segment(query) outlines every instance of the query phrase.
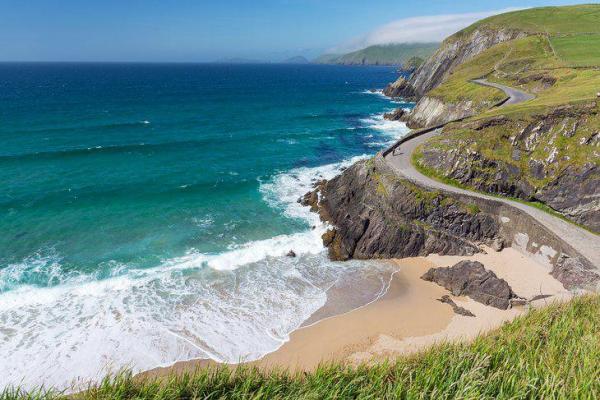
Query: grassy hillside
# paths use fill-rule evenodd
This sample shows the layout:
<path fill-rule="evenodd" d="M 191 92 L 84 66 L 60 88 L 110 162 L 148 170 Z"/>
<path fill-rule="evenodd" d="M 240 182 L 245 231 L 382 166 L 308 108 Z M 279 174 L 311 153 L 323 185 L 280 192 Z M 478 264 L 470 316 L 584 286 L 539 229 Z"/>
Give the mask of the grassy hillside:
<path fill-rule="evenodd" d="M 521 117 L 537 113 L 542 113 L 556 106 L 570 104 L 578 104 L 596 100 L 600 87 L 600 5 L 584 5 L 582 6 L 541 8 L 503 14 L 483 20 L 457 34 L 459 36 L 480 26 L 503 26 L 503 27 L 536 29 L 545 32 L 496 45 L 458 67 L 446 81 L 427 94 L 448 103 L 455 103 L 459 101 L 494 101 L 504 95 L 501 91 L 473 84 L 470 80 L 485 76 L 488 80 L 519 88 L 536 94 L 536 99 L 528 102 L 500 109 L 493 109 L 476 117 L 480 119 L 499 115 Z"/>
<path fill-rule="evenodd" d="M 427 94 L 449 104 L 470 102 L 477 115 L 463 122 L 447 126 L 442 137 L 432 139 L 416 158 L 424 161 L 418 166 L 438 171 L 435 175 L 458 179 L 465 186 L 478 190 L 518 197 L 527 200 L 541 202 L 595 231 L 599 230 L 593 199 L 598 180 L 597 169 L 600 165 L 597 130 L 600 125 L 600 106 L 597 95 L 600 91 L 600 5 L 532 9 L 495 16 L 479 22 L 449 39 L 454 40 L 481 26 L 491 29 L 518 29 L 533 33 L 526 37 L 495 45 L 455 69 L 448 79 Z M 502 91 L 474 84 L 470 80 L 481 77 L 536 94 L 536 99 L 521 104 L 489 109 L 489 105 L 505 96 Z M 456 161 L 454 167 L 437 161 L 441 153 L 480 154 L 482 159 L 462 157 L 460 162 Z M 554 188 L 567 188 L 567 182 L 572 182 L 573 187 L 565 191 L 573 197 L 568 202 Z M 565 176 L 584 179 L 577 182 Z M 575 197 L 580 197 L 579 208 Z"/>
<path fill-rule="evenodd" d="M 194 374 L 168 378 L 161 382 L 149 380 L 137 380 L 126 374 L 114 379 L 107 379 L 101 384 L 73 397 L 77 399 L 190 399 L 194 398 L 229 399 L 355 399 L 455 398 L 468 399 L 541 399 L 559 398 L 596 399 L 600 391 L 600 296 L 586 296 L 577 298 L 568 303 L 535 310 L 491 333 L 480 337 L 470 344 L 440 345 L 415 356 L 375 365 L 352 368 L 336 365 L 324 366 L 312 373 L 261 372 L 254 369 L 243 368 L 235 372 L 227 368 L 200 370 Z M 19 391 L 7 390 L 0 397 L 7 400 L 28 398 L 37 399 L 61 399 L 66 397 L 50 392 L 40 392 L 28 397 Z"/>
<path fill-rule="evenodd" d="M 550 43 L 558 58 L 568 66 L 577 67 L 587 67 L 600 65 L 600 34 L 583 34 L 579 35 L 554 36 L 550 38 Z"/>
<path fill-rule="evenodd" d="M 481 28 L 515 30 L 526 32 L 531 34 L 535 34 L 539 33 L 551 35 L 564 34 L 576 34 L 597 33 L 600 29 L 600 8 L 598 4 L 586 4 L 581 5 L 558 7 L 545 7 L 516 11 L 502 14 L 494 16 L 481 20 L 452 36 L 447 40 L 451 41 L 469 34 L 475 30 Z"/>
<path fill-rule="evenodd" d="M 428 58 L 439 47 L 439 43 L 405 43 L 401 44 L 377 45 L 368 47 L 364 49 L 349 53 L 340 55 L 336 55 L 328 54 L 321 56 L 314 61 L 318 63 L 353 65 L 402 65 L 408 62 L 411 58 L 416 57 L 424 59 Z"/>

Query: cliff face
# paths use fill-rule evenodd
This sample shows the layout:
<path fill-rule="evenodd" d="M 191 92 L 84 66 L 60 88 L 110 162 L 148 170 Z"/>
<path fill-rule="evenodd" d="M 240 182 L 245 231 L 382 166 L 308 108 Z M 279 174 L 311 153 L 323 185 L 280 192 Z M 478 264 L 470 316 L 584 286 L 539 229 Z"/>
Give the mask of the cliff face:
<path fill-rule="evenodd" d="M 516 30 L 493 30 L 483 27 L 463 37 L 452 36 L 443 42 L 441 47 L 424 63 L 414 73 L 408 81 L 393 83 L 387 93 L 396 97 L 414 98 L 419 99 L 429 91 L 441 84 L 457 66 L 467 61 L 496 44 L 526 36 L 526 33 Z"/>
<path fill-rule="evenodd" d="M 458 66 L 497 44 L 526 36 L 523 32 L 512 30 L 494 30 L 482 27 L 467 35 L 451 37 L 444 42 L 438 51 L 417 69 L 408 80 L 401 78 L 387 86 L 383 93 L 390 97 L 400 97 L 418 102 L 417 105 L 407 117 L 407 122 L 410 128 L 419 128 L 438 125 L 456 119 L 470 116 L 493 104 L 491 103 L 475 104 L 471 101 L 463 101 L 452 103 L 426 94 L 444 82 Z"/>
<path fill-rule="evenodd" d="M 380 157 L 368 161 L 357 163 L 332 180 L 321 183 L 315 191 L 305 196 L 305 204 L 312 204 L 319 212 L 322 219 L 328 221 L 335 227 L 324 235 L 324 243 L 329 249 L 330 257 L 335 260 L 405 257 L 425 255 L 432 253 L 456 255 L 469 255 L 478 252 L 477 243 L 490 243 L 498 238 L 499 224 L 496 217 L 479 211 L 476 207 L 466 205 L 439 193 L 426 191 L 405 180 L 399 179 Z"/>
<path fill-rule="evenodd" d="M 509 119 L 503 116 L 463 123 L 449 128 L 446 134 L 429 143 L 422 151 L 419 162 L 423 166 L 435 169 L 438 173 L 481 191 L 506 195 L 532 201 L 540 201 L 573 220 L 595 231 L 600 232 L 600 166 L 600 108 L 594 103 L 575 106 L 562 106 L 543 114 L 531 116 L 525 119 Z M 461 135 L 454 135 L 453 131 L 460 131 Z"/>
<path fill-rule="evenodd" d="M 447 122 L 472 115 L 474 111 L 473 103 L 470 101 L 460 102 L 456 104 L 447 104 L 436 98 L 425 96 L 419 101 L 415 107 L 405 118 L 408 127 L 414 129 L 439 125 Z"/>

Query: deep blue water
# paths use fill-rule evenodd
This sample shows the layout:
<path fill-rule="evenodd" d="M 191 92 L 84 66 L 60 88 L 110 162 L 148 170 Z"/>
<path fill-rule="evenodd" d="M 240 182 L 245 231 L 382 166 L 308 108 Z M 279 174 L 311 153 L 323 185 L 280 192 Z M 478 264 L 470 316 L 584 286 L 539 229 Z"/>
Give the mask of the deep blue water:
<path fill-rule="evenodd" d="M 320 245 L 321 224 L 295 201 L 316 178 L 335 176 L 341 165 L 354 157 L 373 154 L 407 130 L 400 124 L 381 120 L 381 113 L 399 105 L 366 90 L 383 87 L 397 76 L 393 68 L 378 67 L 262 65 L 58 64 L 0 64 L 0 332 L 6 332 L 0 350 L 17 367 L 0 373 L 13 379 L 32 365 L 42 371 L 34 377 L 62 385 L 61 376 L 47 371 L 57 361 L 89 378 L 106 359 L 121 366 L 129 362 L 139 369 L 195 356 L 233 361 L 240 357 L 255 357 L 275 348 L 274 339 L 258 340 L 265 330 L 272 336 L 283 338 L 324 302 L 326 288 L 336 279 Z M 99 359 L 90 356 L 91 348 L 107 348 Z M 292 261 L 283 255 L 292 248 L 300 255 Z M 131 360 L 119 356 L 124 348 L 132 354 Z"/>

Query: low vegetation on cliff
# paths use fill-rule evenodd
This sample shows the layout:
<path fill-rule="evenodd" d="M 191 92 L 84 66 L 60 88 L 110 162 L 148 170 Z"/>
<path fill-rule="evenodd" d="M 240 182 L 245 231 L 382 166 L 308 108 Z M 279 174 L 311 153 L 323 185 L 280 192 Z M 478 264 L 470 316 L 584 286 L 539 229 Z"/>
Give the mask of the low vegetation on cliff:
<path fill-rule="evenodd" d="M 427 66 L 447 64 L 447 68 L 426 71 L 441 79 L 423 84 L 431 89 L 424 93 L 407 121 L 413 126 L 434 125 L 465 116 L 471 118 L 445 126 L 443 135 L 428 142 L 417 157 L 422 168 L 434 170 L 437 175 L 452 179 L 469 188 L 539 202 L 593 231 L 600 231 L 600 97 L 600 4 L 565 7 L 552 7 L 524 10 L 487 18 L 448 38 L 440 50 L 417 71 L 416 76 L 399 87 L 396 94 L 400 95 L 413 85 L 416 91 Z M 521 89 L 535 94 L 536 98 L 523 103 L 497 108 L 492 107 L 506 95 L 500 90 L 475 84 L 471 80 L 483 77 L 490 81 Z"/>
<path fill-rule="evenodd" d="M 468 344 L 441 344 L 417 355 L 371 365 L 352 367 L 341 364 L 324 365 L 309 373 L 300 372 L 295 374 L 283 371 L 262 371 L 251 368 L 232 369 L 227 367 L 199 370 L 194 373 L 169 377 L 162 380 L 136 379 L 129 374 L 122 374 L 115 378 L 107 378 L 100 384 L 72 397 L 42 390 L 28 394 L 16 389 L 7 389 L 0 396 L 4 400 L 31 399 L 49 400 L 70 398 L 79 399 L 236 399 L 359 399 L 412 399 L 441 398 L 482 399 L 537 399 L 562 398 L 595 399 L 600 391 L 600 325 L 600 296 L 583 296 L 564 304 L 556 304 L 531 312 Z"/>

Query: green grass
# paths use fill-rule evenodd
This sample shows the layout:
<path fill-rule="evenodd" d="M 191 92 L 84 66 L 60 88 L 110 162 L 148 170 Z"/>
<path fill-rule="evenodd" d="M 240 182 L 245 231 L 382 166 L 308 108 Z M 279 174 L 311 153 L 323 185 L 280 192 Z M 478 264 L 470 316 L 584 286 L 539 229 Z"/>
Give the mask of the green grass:
<path fill-rule="evenodd" d="M 550 41 L 559 58 L 570 66 L 579 67 L 600 66 L 600 33 L 593 35 L 575 35 L 552 37 Z"/>
<path fill-rule="evenodd" d="M 528 9 L 501 14 L 484 19 L 451 36 L 448 40 L 453 41 L 471 33 L 477 29 L 495 29 L 500 28 L 517 30 L 530 33 L 561 34 L 600 33 L 600 5 L 596 4 L 585 4 L 583 5 L 556 7 L 545 7 Z"/>
<path fill-rule="evenodd" d="M 161 380 L 137 379 L 126 373 L 106 380 L 71 398 L 78 399 L 170 399 L 426 399 L 598 399 L 600 391 L 600 295 L 578 297 L 565 304 L 554 304 L 541 309 L 531 311 L 487 335 L 480 336 L 471 343 L 455 344 L 440 344 L 412 357 L 404 357 L 370 366 L 350 367 L 339 364 L 322 365 L 312 373 L 290 373 L 283 371 L 263 372 L 255 368 L 244 367 L 234 370 L 224 367 L 198 370 L 193 373 L 168 377 Z M 37 392 L 30 395 L 8 388 L 0 397 L 5 400 L 22 399 L 62 399 L 66 397 L 56 392 Z"/>
<path fill-rule="evenodd" d="M 486 111 L 492 105 L 507 97 L 505 93 L 498 89 L 483 86 L 470 82 L 471 80 L 484 77 L 491 81 L 507 84 L 511 86 L 520 86 L 515 83 L 515 78 L 524 76 L 528 74 L 537 73 L 543 68 L 555 68 L 562 67 L 562 63 L 555 56 L 545 36 L 530 36 L 525 38 L 502 43 L 494 46 L 456 68 L 444 83 L 431 91 L 426 95 L 438 98 L 444 102 L 453 104 L 459 101 L 471 101 L 476 105 L 480 105 L 478 111 Z"/>
<path fill-rule="evenodd" d="M 540 190 L 550 184 L 567 168 L 578 169 L 590 164 L 600 165 L 595 146 L 583 145 L 594 133 L 600 123 L 600 106 L 589 106 L 597 103 L 597 94 L 600 90 L 600 68 L 580 68 L 600 65 L 600 35 L 593 32 L 600 32 L 600 5 L 590 6 L 533 9 L 500 15 L 480 22 L 462 33 L 472 32 L 477 26 L 499 27 L 523 30 L 533 35 L 495 45 L 454 69 L 451 75 L 439 86 L 426 94 L 449 104 L 472 101 L 475 116 L 463 122 L 449 125 L 445 128 L 443 137 L 429 141 L 428 145 L 444 150 L 457 149 L 474 151 L 482 155 L 484 159 L 498 162 L 518 168 L 521 174 L 520 179 Z M 541 135 L 533 150 L 523 151 L 524 142 L 513 143 L 513 139 L 526 125 L 544 120 L 555 108 L 566 105 L 588 112 L 574 127 L 575 132 L 566 136 L 559 130 L 564 127 L 557 123 L 554 131 Z M 523 103 L 496 108 L 489 108 L 504 92 L 495 89 L 478 87 L 469 80 L 484 76 L 490 81 L 520 88 L 536 95 L 535 99 Z M 478 130 L 468 128 L 473 121 L 502 116 L 504 123 Z M 544 177 L 538 178 L 532 173 L 529 162 L 533 159 L 540 161 L 554 159 L 544 167 Z M 512 199 L 538 208 L 571 222 L 568 218 L 541 203 Z M 438 171 L 425 171 L 420 172 L 445 180 Z M 564 118 L 564 126 L 575 123 L 576 118 Z M 515 147 L 521 150 L 521 158 L 512 158 Z M 493 176 L 493 171 L 482 170 L 489 176 Z"/>
<path fill-rule="evenodd" d="M 427 94 L 451 104 L 461 101 L 472 101 L 476 106 L 477 111 L 484 112 L 504 94 L 500 90 L 480 87 L 468 81 L 485 76 L 488 80 L 524 89 L 537 94 L 537 98 L 532 101 L 499 109 L 490 109 L 490 115 L 502 113 L 511 114 L 539 112 L 561 104 L 582 102 L 594 99 L 600 90 L 600 71 L 594 68 L 581 69 L 581 67 L 600 67 L 600 5 L 583 5 L 581 6 L 536 8 L 498 15 L 483 20 L 449 38 L 449 43 L 472 32 L 479 27 L 487 27 L 491 29 L 515 29 L 529 33 L 531 36 L 502 43 L 492 47 L 456 68 L 444 83 Z M 549 88 L 540 86 L 540 82 L 533 80 L 526 82 L 522 79 L 535 75 L 543 75 L 556 79 L 556 83 Z"/>

